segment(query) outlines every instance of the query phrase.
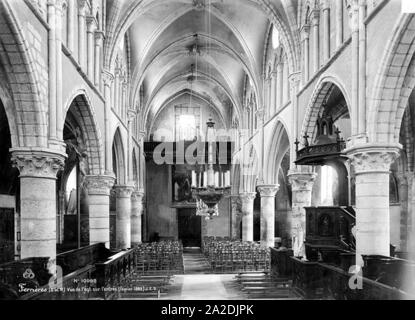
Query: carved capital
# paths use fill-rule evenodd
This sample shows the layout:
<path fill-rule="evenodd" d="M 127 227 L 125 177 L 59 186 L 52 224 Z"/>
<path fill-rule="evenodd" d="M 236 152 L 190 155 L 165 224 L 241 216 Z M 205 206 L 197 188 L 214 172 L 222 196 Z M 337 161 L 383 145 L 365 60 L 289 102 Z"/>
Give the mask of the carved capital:
<path fill-rule="evenodd" d="M 78 15 L 83 16 L 85 16 L 87 12 L 89 5 L 87 0 L 78 0 Z"/>
<path fill-rule="evenodd" d="M 105 37 L 105 35 L 103 31 L 101 30 L 96 30 L 95 33 L 95 41 L 96 45 L 102 46 L 103 41 Z"/>
<path fill-rule="evenodd" d="M 308 40 L 310 36 L 310 27 L 307 23 L 305 26 L 304 24 L 302 28 L 301 29 L 301 40 Z"/>
<path fill-rule="evenodd" d="M 280 185 L 262 185 L 257 187 L 260 193 L 261 198 L 268 197 L 275 197 L 277 193 L 279 190 Z"/>
<path fill-rule="evenodd" d="M 288 79 L 291 85 L 291 86 L 298 87 L 301 82 L 301 72 L 295 72 L 291 74 L 290 74 Z"/>
<path fill-rule="evenodd" d="M 115 185 L 116 197 L 119 198 L 130 198 L 135 189 L 134 186 L 124 185 L 117 185 L 116 187 Z"/>
<path fill-rule="evenodd" d="M 396 174 L 396 177 L 398 181 L 398 184 L 401 186 L 408 186 L 408 174 L 407 172 L 403 173 L 405 172 L 400 172 Z"/>
<path fill-rule="evenodd" d="M 314 26 L 318 26 L 320 22 L 320 11 L 317 9 L 316 9 L 312 11 L 311 16 L 312 25 Z"/>
<path fill-rule="evenodd" d="M 369 173 L 389 173 L 391 164 L 399 157 L 399 147 L 385 147 L 373 145 L 370 146 L 353 149 L 346 151 L 347 155 L 349 158 L 351 164 L 354 168 L 356 174 Z"/>
<path fill-rule="evenodd" d="M 138 141 L 141 143 L 142 143 L 145 137 L 146 133 L 145 131 L 140 131 L 137 136 Z"/>
<path fill-rule="evenodd" d="M 131 195 L 131 200 L 134 202 L 138 202 L 142 203 L 144 198 L 144 194 L 145 195 L 143 191 L 134 191 Z"/>
<path fill-rule="evenodd" d="M 113 186 L 115 182 L 115 177 L 113 176 L 107 176 L 101 175 L 103 176 L 86 176 L 85 181 L 85 187 L 89 195 L 104 195 L 109 196 L 110 194 L 111 189 Z"/>
<path fill-rule="evenodd" d="M 347 3 L 347 7 L 349 18 L 349 24 L 352 31 L 353 32 L 357 31 L 359 27 L 359 0 L 348 0 Z"/>
<path fill-rule="evenodd" d="M 87 28 L 87 32 L 89 33 L 94 33 L 98 25 L 96 18 L 93 16 L 87 16 L 86 18 Z"/>
<path fill-rule="evenodd" d="M 256 113 L 256 117 L 257 115 L 258 120 L 263 121 L 264 121 L 265 111 L 265 110 L 266 109 L 263 108 L 259 109 Z"/>
<path fill-rule="evenodd" d="M 315 180 L 317 176 L 315 173 L 292 172 L 291 172 L 288 174 L 289 182 L 292 187 L 292 191 L 294 192 L 307 191 L 311 191 Z"/>
<path fill-rule="evenodd" d="M 102 73 L 102 76 L 104 83 L 105 86 L 111 87 L 112 83 L 114 80 L 114 75 L 108 71 L 104 70 Z"/>
<path fill-rule="evenodd" d="M 11 161 L 14 167 L 18 169 L 20 173 L 20 177 L 27 177 L 40 178 L 55 179 L 58 172 L 64 168 L 64 163 L 66 156 L 66 154 L 47 149 L 40 149 L 29 148 L 25 149 L 11 149 L 12 157 Z"/>
<path fill-rule="evenodd" d="M 242 193 L 239 195 L 242 206 L 243 205 L 250 203 L 254 201 L 256 197 L 256 193 L 252 193 L 246 192 L 247 193 Z"/>
<path fill-rule="evenodd" d="M 137 116 L 137 114 L 136 110 L 135 110 L 131 108 L 129 108 L 127 112 L 127 116 L 129 121 L 131 122 L 134 121 Z"/>

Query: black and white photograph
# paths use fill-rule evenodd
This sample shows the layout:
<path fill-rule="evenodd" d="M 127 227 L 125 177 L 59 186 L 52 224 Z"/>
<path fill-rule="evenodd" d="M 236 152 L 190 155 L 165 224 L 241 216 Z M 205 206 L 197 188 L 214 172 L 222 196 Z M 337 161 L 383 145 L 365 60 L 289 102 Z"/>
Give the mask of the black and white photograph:
<path fill-rule="evenodd" d="M 151 319 L 219 319 L 225 315 L 234 319 L 265 319 L 256 302 L 274 306 L 280 301 L 353 300 L 415 300 L 415 0 L 0 0 L 0 300 L 8 302 L 19 300 L 132 301 L 153 312 Z"/>

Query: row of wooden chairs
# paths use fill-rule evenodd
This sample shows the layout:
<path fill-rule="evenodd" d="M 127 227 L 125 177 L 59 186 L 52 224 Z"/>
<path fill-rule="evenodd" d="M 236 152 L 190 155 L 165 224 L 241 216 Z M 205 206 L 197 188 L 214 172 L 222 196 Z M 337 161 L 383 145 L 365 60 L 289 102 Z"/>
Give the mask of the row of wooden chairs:
<path fill-rule="evenodd" d="M 183 265 L 183 247 L 181 242 L 175 241 L 161 241 L 163 242 L 141 244 L 136 247 L 136 266 L 137 272 L 144 274 L 152 273 L 153 274 L 166 274 L 183 273 L 184 268 Z"/>
<path fill-rule="evenodd" d="M 210 265 L 213 272 L 219 272 L 224 273 L 231 272 L 254 271 L 269 271 L 270 267 L 270 253 L 268 249 L 262 248 L 258 243 L 243 242 L 236 240 L 229 240 L 223 241 L 209 238 L 205 238 L 203 242 L 203 253 Z"/>

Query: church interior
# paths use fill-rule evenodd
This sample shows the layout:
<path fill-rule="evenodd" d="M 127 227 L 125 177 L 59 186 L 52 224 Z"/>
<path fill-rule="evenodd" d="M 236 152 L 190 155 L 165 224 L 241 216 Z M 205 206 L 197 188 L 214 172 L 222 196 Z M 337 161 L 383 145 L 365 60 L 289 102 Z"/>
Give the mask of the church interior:
<path fill-rule="evenodd" d="M 128 300 L 161 299 L 184 300 L 255 300 L 414 300 L 415 292 L 415 13 L 404 12 L 404 0 L 0 0 L 0 300 Z"/>

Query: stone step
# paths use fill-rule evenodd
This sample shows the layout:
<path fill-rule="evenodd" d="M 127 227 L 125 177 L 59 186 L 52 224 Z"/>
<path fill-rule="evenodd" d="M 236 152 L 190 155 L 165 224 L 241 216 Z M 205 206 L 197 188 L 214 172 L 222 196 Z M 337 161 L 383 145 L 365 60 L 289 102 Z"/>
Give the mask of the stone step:
<path fill-rule="evenodd" d="M 291 288 L 291 284 L 279 283 L 247 283 L 242 285 L 244 288 L 257 287 L 275 288 Z"/>

